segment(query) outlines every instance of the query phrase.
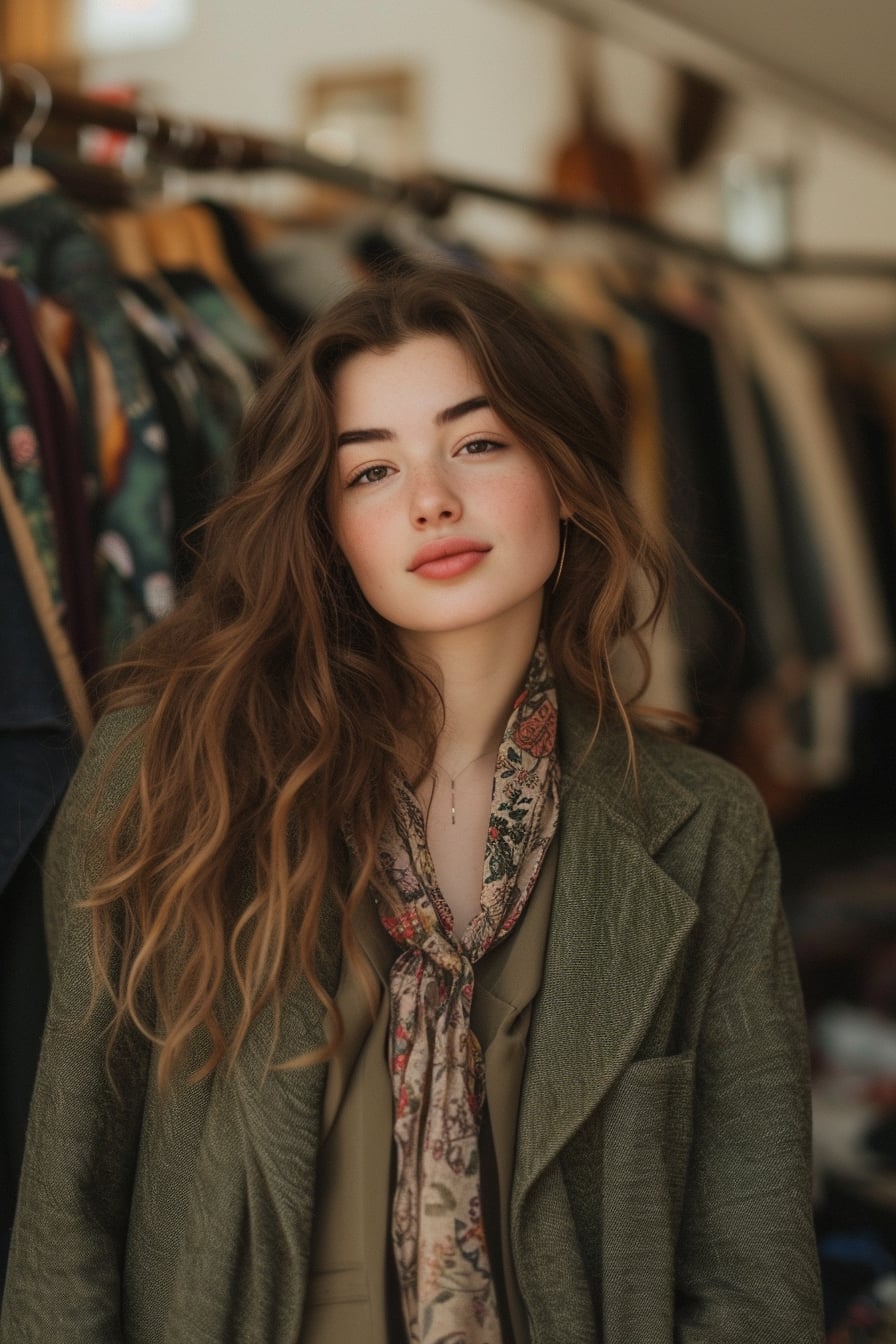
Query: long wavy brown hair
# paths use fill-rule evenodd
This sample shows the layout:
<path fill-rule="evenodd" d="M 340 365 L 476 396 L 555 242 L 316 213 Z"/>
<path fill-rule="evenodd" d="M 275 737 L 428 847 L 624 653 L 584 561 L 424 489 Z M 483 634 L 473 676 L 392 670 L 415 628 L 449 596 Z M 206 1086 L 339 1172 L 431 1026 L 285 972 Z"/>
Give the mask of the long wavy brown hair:
<path fill-rule="evenodd" d="M 146 632 L 105 679 L 103 708 L 142 705 L 138 775 L 110 830 L 104 873 L 89 894 L 97 992 L 109 991 L 115 1010 L 112 1037 L 128 1021 L 157 1043 L 161 1085 L 200 1041 L 200 1077 L 237 1053 L 261 1010 L 272 1009 L 272 1058 L 284 995 L 304 975 L 324 1006 L 332 1007 L 321 962 L 341 951 L 359 965 L 352 915 L 371 889 L 381 887 L 376 848 L 390 808 L 388 780 L 396 768 L 407 768 L 407 741 L 417 744 L 421 771 L 433 759 L 443 711 L 437 685 L 409 661 L 392 629 L 366 603 L 335 541 L 331 520 L 335 449 L 333 375 L 355 352 L 392 349 L 418 334 L 440 334 L 457 340 L 472 363 L 499 418 L 537 455 L 571 515 L 563 572 L 545 600 L 544 628 L 558 684 L 593 703 L 596 724 L 611 715 L 629 728 L 630 711 L 614 679 L 611 654 L 622 639 L 635 643 L 648 670 L 635 593 L 648 582 L 654 618 L 668 594 L 669 566 L 664 547 L 648 536 L 619 482 L 617 441 L 585 375 L 560 332 L 502 286 L 456 269 L 422 269 L 358 287 L 317 321 L 255 400 L 241 441 L 237 487 L 205 521 L 196 575 L 174 614 Z M 239 1012 L 225 1015 L 221 991 L 226 982 L 238 988 Z M 313 1055 L 275 1065 L 287 1067 L 329 1057 L 339 1031 Z M 322 948 L 322 923 L 335 916 L 342 936 Z M 353 835 L 354 863 L 347 862 L 345 829 Z"/>

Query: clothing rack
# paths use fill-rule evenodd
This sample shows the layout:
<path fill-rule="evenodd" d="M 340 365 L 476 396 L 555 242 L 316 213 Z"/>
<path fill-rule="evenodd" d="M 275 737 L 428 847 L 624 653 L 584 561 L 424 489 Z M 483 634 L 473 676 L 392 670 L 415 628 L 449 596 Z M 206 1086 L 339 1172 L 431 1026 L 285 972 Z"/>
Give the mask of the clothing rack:
<path fill-rule="evenodd" d="M 620 215 L 590 202 L 571 200 L 547 194 L 529 193 L 478 179 L 426 171 L 398 180 L 354 164 L 343 165 L 312 153 L 295 141 L 271 138 L 140 108 L 114 104 L 53 85 L 35 67 L 0 64 L 0 133 L 24 145 L 27 153 L 48 121 L 71 126 L 103 128 L 141 138 L 153 160 L 195 171 L 224 170 L 235 171 L 283 170 L 389 204 L 403 205 L 431 220 L 445 216 L 459 197 L 476 198 L 526 210 L 550 221 L 593 225 L 604 231 L 624 235 L 648 247 L 709 265 L 760 275 L 796 275 L 896 279 L 896 258 L 856 254 L 796 255 L 772 264 L 746 262 L 722 248 L 685 237 L 640 218 Z"/>

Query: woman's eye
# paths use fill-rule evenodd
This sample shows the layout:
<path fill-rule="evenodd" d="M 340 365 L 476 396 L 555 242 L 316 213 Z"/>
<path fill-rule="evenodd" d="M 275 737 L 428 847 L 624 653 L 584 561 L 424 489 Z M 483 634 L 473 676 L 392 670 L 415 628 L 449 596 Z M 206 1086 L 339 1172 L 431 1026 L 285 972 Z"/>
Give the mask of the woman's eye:
<path fill-rule="evenodd" d="M 384 479 L 389 474 L 390 468 L 382 464 L 377 464 L 372 466 L 365 468 L 350 478 L 347 484 L 350 487 L 358 485 L 375 483 Z"/>
<path fill-rule="evenodd" d="M 482 438 L 468 442 L 462 446 L 461 451 L 475 455 L 479 455 L 504 448 L 506 445 L 500 441 Z"/>

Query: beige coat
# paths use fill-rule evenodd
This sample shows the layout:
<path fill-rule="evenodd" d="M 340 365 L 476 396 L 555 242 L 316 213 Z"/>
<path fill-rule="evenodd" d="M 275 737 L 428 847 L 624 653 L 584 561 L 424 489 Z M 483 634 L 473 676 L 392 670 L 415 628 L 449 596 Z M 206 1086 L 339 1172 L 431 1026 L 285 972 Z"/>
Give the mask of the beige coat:
<path fill-rule="evenodd" d="M 762 807 L 748 783 L 730 767 L 695 750 L 645 737 L 639 743 L 640 805 L 632 795 L 622 732 L 604 726 L 588 759 L 579 761 L 590 729 L 587 712 L 561 701 L 563 786 L 557 874 L 540 991 L 533 1005 L 520 1103 L 510 1207 L 509 1244 L 534 1344 L 817 1344 L 823 1335 L 810 1199 L 807 1055 L 800 994 L 777 889 L 776 860 Z M 310 1233 L 326 1068 L 264 1075 L 270 1023 L 259 1019 L 233 1071 L 180 1090 L 162 1105 L 153 1084 L 152 1053 L 140 1039 L 124 1040 L 114 1060 L 117 1095 L 103 1070 L 102 1009 L 88 1023 L 87 922 L 77 911 L 66 918 L 32 1114 L 0 1334 L 2 1344 L 294 1344 L 301 1330 L 311 1253 Z M 119 715 L 101 723 L 59 817 L 48 857 L 50 914 L 82 893 L 103 832 L 103 815 L 85 827 L 83 810 L 123 722 Z M 298 1054 L 321 1037 L 321 1012 L 304 985 L 291 998 L 283 1023 L 283 1050 Z M 104 813 L 114 810 L 134 772 L 133 750 L 107 785 Z"/>

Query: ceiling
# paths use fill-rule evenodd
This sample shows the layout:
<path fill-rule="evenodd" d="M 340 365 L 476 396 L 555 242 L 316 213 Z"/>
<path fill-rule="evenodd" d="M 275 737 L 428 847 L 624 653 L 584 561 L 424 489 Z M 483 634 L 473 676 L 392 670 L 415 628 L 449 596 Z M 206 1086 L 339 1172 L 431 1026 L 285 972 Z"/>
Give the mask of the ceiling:
<path fill-rule="evenodd" d="M 896 152 L 896 77 L 893 70 L 896 51 L 896 0 L 533 0 L 539 6 L 580 21 L 676 63 L 703 72 L 748 95 L 779 97 Z"/>

